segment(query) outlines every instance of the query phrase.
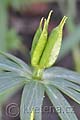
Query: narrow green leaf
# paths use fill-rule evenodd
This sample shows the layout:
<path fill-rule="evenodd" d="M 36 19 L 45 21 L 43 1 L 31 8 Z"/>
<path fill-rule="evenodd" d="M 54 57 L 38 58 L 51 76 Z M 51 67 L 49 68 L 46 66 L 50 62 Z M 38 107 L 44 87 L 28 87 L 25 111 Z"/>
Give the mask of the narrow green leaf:
<path fill-rule="evenodd" d="M 31 74 L 31 70 L 29 66 L 24 62 L 18 58 L 8 53 L 4 53 L 0 51 L 0 54 L 4 56 L 8 59 L 9 59 L 20 66 L 22 68 L 27 72 L 30 74 Z"/>
<path fill-rule="evenodd" d="M 11 58 L 12 57 L 12 55 L 9 57 L 6 56 L 6 55 L 3 55 L 3 54 L 0 55 L 0 72 L 4 70 L 4 71 L 6 70 L 11 72 L 12 71 L 12 72 L 16 72 L 20 76 L 26 77 L 26 78 L 31 79 L 31 71 L 30 68 L 27 66 L 27 63 L 26 66 L 25 66 L 26 68 L 25 69 L 21 67 L 20 63 L 18 63 L 18 61 L 17 62 L 15 61 Z M 13 56 L 13 57 L 15 57 Z M 9 55 L 9 54 L 8 54 Z M 17 59 L 17 58 L 16 58 Z M 18 59 L 19 60 L 19 59 Z M 26 66 L 27 66 L 27 67 Z"/>
<path fill-rule="evenodd" d="M 56 78 L 53 79 L 45 80 L 44 79 L 43 83 L 46 84 L 59 86 L 63 88 L 66 88 L 64 87 L 69 88 L 70 88 L 75 90 L 79 92 L 80 92 L 80 85 L 78 85 L 72 82 L 68 81 L 64 79 Z"/>
<path fill-rule="evenodd" d="M 14 71 L 18 73 L 20 73 L 22 72 L 18 69 L 11 67 L 8 65 L 0 63 L 0 70 L 5 70 L 10 71 Z"/>
<path fill-rule="evenodd" d="M 65 94 L 67 95 L 79 104 L 80 104 L 80 86 L 79 89 L 79 93 L 76 89 L 75 91 L 76 88 L 74 89 L 70 87 L 60 85 L 56 83 L 54 85 Z"/>
<path fill-rule="evenodd" d="M 14 77 L 10 78 L 6 79 L 8 78 L 4 78 L 0 79 L 0 95 L 4 93 L 5 90 L 6 92 L 6 90 L 16 86 L 18 84 L 19 85 L 24 83 L 24 82 L 23 78 L 17 77 Z"/>
<path fill-rule="evenodd" d="M 25 84 L 25 78 L 19 77 L 19 76 L 13 77 L 13 76 L 12 77 L 10 76 L 10 77 L 2 77 L 2 78 L 0 78 L 0 102 L 2 103 L 2 102 L 4 102 L 5 99 L 9 98 L 10 95 L 11 95 L 21 87 Z M 4 99 L 4 98 L 6 98 Z"/>
<path fill-rule="evenodd" d="M 50 99 L 56 109 L 56 111 L 59 115 L 62 120 L 78 120 L 78 119 L 73 111 L 71 106 L 70 105 L 64 97 L 60 92 L 59 90 L 52 86 L 48 85 L 44 86 L 46 87 L 46 92 Z"/>
<path fill-rule="evenodd" d="M 17 75 L 18 76 L 23 77 L 27 79 L 31 79 L 31 75 L 28 73 L 26 72 L 28 71 L 25 71 L 18 69 L 14 67 L 12 67 L 8 65 L 4 64 L 0 64 L 0 76 L 1 74 L 5 76 L 5 72 L 2 71 L 8 71 L 8 73 L 12 73 L 12 74 L 16 73 Z M 10 76 L 11 76 L 11 75 L 10 74 Z"/>
<path fill-rule="evenodd" d="M 43 100 L 44 92 L 44 90 L 43 85 L 42 85 L 39 83 L 35 81 L 36 82 L 32 81 L 34 82 L 31 82 L 25 85 L 22 96 L 21 104 L 20 111 L 20 115 L 22 120 L 30 120 L 30 116 L 33 109 L 34 111 L 35 116 L 34 114 L 35 117 L 35 120 L 41 120 L 41 108 Z"/>
<path fill-rule="evenodd" d="M 50 80 L 46 80 L 45 79 L 44 84 L 52 85 L 56 87 L 56 88 L 60 90 L 65 94 L 67 95 L 75 101 L 80 104 L 80 86 L 77 85 L 68 81 L 61 79 L 56 79 L 58 78 L 52 80 L 48 79 Z"/>
<path fill-rule="evenodd" d="M 30 80 L 31 80 L 31 76 L 30 78 L 25 72 L 25 76 L 24 74 L 20 74 L 14 71 L 7 71 L 9 72 L 4 71 L 0 71 L 0 80 L 4 79 L 13 78 L 14 76 L 14 78 L 18 77 L 23 79 L 24 77 L 25 81 Z"/>
<path fill-rule="evenodd" d="M 43 75 L 43 79 L 47 79 L 50 80 L 48 79 L 60 78 L 65 79 L 72 82 L 76 83 L 80 85 L 80 74 L 76 72 L 74 72 L 70 70 L 64 69 L 66 68 L 56 67 L 52 67 L 52 68 L 45 70 Z"/>
<path fill-rule="evenodd" d="M 0 55 L 0 64 L 4 64 L 8 65 L 12 67 L 14 67 L 18 69 L 21 69 L 21 67 L 17 64 L 11 60 L 2 55 Z"/>
<path fill-rule="evenodd" d="M 68 88 L 69 87 L 64 87 L 62 88 L 58 86 L 59 89 L 65 94 L 71 98 L 79 104 L 80 104 L 80 92 L 79 92 L 74 89 Z"/>
<path fill-rule="evenodd" d="M 0 80 L 3 78 L 7 79 L 5 78 L 15 77 L 20 76 L 15 72 L 10 72 L 0 71 Z"/>

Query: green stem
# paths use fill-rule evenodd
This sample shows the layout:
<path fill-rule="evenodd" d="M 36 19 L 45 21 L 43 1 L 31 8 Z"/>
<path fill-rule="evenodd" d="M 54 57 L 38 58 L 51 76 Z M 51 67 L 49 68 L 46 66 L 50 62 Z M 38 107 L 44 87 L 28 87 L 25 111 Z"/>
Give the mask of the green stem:
<path fill-rule="evenodd" d="M 35 68 L 33 72 L 33 76 L 32 76 L 34 79 L 41 80 L 43 72 L 43 69 L 39 69 Z"/>

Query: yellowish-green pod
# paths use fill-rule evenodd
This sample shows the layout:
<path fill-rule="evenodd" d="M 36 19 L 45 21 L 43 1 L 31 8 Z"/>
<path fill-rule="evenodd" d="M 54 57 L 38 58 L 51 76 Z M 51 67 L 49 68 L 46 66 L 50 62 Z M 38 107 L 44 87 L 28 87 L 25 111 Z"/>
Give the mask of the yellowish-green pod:
<path fill-rule="evenodd" d="M 37 67 L 39 63 L 40 59 L 41 56 L 45 45 L 47 41 L 47 37 L 48 33 L 46 29 L 47 23 L 45 18 L 45 20 L 44 27 L 42 33 L 36 46 L 33 52 L 31 62 L 32 66 Z"/>
<path fill-rule="evenodd" d="M 53 65 L 57 58 L 58 57 L 61 46 L 62 37 L 62 33 L 63 27 L 67 19 L 67 18 L 65 15 L 62 20 L 58 26 L 59 27 L 57 27 L 54 29 L 52 31 L 50 35 L 45 48 L 42 56 L 40 62 L 39 66 L 41 67 L 39 68 L 47 68 Z"/>
<path fill-rule="evenodd" d="M 34 36 L 32 45 L 31 50 L 31 57 L 36 46 L 42 32 L 42 27 L 43 19 L 45 18 L 42 18 L 40 22 L 40 24 Z"/>
<path fill-rule="evenodd" d="M 49 14 L 47 21 L 45 18 L 43 30 L 38 41 L 34 50 L 33 49 L 32 59 L 31 57 L 31 62 L 32 66 L 39 68 L 37 67 L 39 67 L 39 63 L 44 49 L 47 42 L 48 30 L 48 26 L 50 18 L 52 12 L 52 10 Z"/>

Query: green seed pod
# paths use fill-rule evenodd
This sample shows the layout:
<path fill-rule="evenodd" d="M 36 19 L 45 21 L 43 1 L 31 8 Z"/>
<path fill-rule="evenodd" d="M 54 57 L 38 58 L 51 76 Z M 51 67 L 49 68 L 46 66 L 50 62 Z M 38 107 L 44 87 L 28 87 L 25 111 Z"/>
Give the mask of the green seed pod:
<path fill-rule="evenodd" d="M 67 17 L 65 16 L 64 16 L 61 22 L 58 26 L 59 27 L 57 27 L 54 29 L 52 31 L 50 35 L 47 43 L 42 56 L 40 62 L 39 66 L 41 67 L 39 68 L 47 68 L 53 65 L 57 58 L 58 57 L 61 46 L 62 37 L 62 33 L 63 27 L 66 21 Z"/>
<path fill-rule="evenodd" d="M 48 30 L 48 26 L 50 18 L 52 12 L 52 10 L 49 14 L 47 21 L 45 18 L 43 30 L 37 43 L 34 50 L 33 49 L 32 59 L 31 57 L 31 62 L 32 66 L 37 67 L 39 67 L 39 63 L 44 49 L 47 42 Z"/>
<path fill-rule="evenodd" d="M 37 67 L 39 63 L 40 59 L 41 56 L 45 45 L 47 41 L 47 37 L 48 33 L 46 29 L 47 23 L 45 18 L 45 20 L 44 27 L 42 33 L 36 46 L 33 52 L 33 53 L 32 57 L 31 62 L 34 67 Z"/>
<path fill-rule="evenodd" d="M 42 27 L 43 19 L 45 18 L 42 18 L 40 22 L 40 24 L 34 36 L 32 45 L 31 50 L 31 57 L 36 46 L 42 32 Z"/>

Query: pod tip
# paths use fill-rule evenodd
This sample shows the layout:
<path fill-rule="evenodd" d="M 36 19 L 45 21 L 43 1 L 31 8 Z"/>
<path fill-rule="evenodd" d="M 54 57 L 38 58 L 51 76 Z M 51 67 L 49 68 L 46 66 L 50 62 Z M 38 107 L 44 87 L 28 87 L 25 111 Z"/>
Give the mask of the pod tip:
<path fill-rule="evenodd" d="M 40 27 L 42 27 L 43 22 L 44 18 L 43 16 L 40 21 Z"/>
<path fill-rule="evenodd" d="M 49 13 L 47 20 L 47 24 L 49 24 L 50 19 L 51 15 L 53 12 L 53 11 L 52 9 Z"/>
<path fill-rule="evenodd" d="M 59 26 L 60 26 L 62 29 L 65 23 L 68 18 L 69 17 L 64 16 L 62 20 L 61 21 Z"/>

